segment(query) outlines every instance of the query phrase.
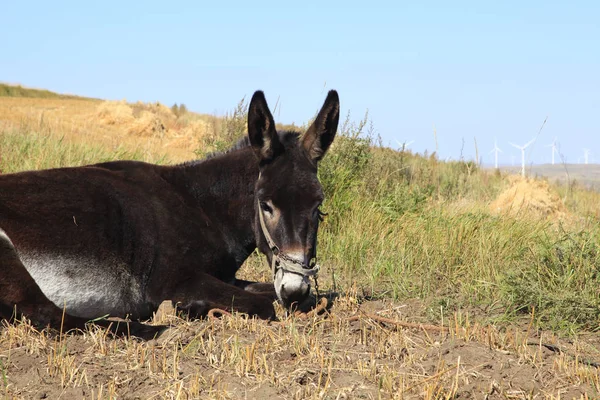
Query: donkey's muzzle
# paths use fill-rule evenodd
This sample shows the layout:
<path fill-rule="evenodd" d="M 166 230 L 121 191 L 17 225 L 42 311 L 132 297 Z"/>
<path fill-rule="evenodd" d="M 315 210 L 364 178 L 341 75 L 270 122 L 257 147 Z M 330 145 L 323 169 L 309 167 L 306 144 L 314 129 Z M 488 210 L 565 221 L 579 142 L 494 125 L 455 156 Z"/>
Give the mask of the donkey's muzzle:
<path fill-rule="evenodd" d="M 281 291 L 281 300 L 285 307 L 288 308 L 292 306 L 298 306 L 308 298 L 310 291 L 310 285 L 306 285 L 306 286 L 298 290 L 286 290 L 285 285 Z"/>
<path fill-rule="evenodd" d="M 287 309 L 295 304 L 298 305 L 308 298 L 310 293 L 310 282 L 308 277 L 295 273 L 286 271 L 279 269 L 276 274 L 274 283 L 276 292 L 279 299 Z"/>

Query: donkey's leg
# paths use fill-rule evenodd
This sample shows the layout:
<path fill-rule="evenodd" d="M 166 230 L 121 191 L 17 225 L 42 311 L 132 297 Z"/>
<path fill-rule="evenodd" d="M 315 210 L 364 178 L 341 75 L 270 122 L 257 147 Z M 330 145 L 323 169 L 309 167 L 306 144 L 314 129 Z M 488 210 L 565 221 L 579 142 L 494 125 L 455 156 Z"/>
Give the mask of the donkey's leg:
<path fill-rule="evenodd" d="M 208 274 L 202 273 L 193 281 L 187 281 L 175 288 L 175 294 L 171 299 L 176 303 L 178 303 L 178 307 L 188 313 L 190 317 L 195 318 L 204 316 L 211 308 L 218 308 L 230 311 L 236 311 L 244 313 L 264 319 L 273 319 L 275 315 L 272 299 L 253 292 L 247 291 L 233 285 L 224 282 Z"/>
<path fill-rule="evenodd" d="M 273 300 L 277 300 L 276 292 L 273 283 L 263 282 L 257 282 L 235 279 L 234 285 L 246 291 L 262 295 L 269 298 Z"/>
<path fill-rule="evenodd" d="M 48 326 L 58 330 L 62 327 L 65 331 L 73 329 L 84 329 L 88 321 L 82 318 L 72 316 L 65 313 L 46 297 L 20 260 L 12 243 L 4 231 L 0 228 L 0 319 L 10 320 L 14 317 L 27 316 L 37 328 L 43 329 Z M 163 331 L 167 327 L 145 325 L 135 322 L 120 322 L 100 320 L 95 322 L 98 326 L 109 327 L 112 333 L 119 334 L 130 334 L 145 339 L 150 339 Z M 14 312 L 16 308 L 16 316 Z"/>

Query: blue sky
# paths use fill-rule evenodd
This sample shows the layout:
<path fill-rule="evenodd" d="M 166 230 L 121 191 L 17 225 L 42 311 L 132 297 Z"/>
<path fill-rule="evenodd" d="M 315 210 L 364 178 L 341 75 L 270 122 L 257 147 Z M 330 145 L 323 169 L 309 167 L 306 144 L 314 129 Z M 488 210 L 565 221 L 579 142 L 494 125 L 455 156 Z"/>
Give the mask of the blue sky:
<path fill-rule="evenodd" d="M 329 88 L 338 89 L 343 113 L 358 121 L 367 110 L 375 128 L 385 142 L 397 148 L 396 140 L 416 140 L 410 147 L 420 153 L 435 150 L 433 127 L 437 130 L 439 158 L 459 158 L 464 138 L 463 157 L 473 158 L 475 137 L 485 162 L 491 162 L 494 136 L 503 152 L 499 162 L 511 164 L 511 156 L 520 157 L 519 151 L 509 146 L 508 141 L 522 144 L 535 137 L 546 116 L 547 122 L 537 142 L 527 151 L 528 162 L 549 162 L 551 149 L 543 147 L 557 137 L 568 163 L 583 158 L 583 147 L 590 148 L 596 161 L 600 161 L 600 3 L 589 1 L 417 2 L 351 1 L 256 2 L 228 1 L 216 2 L 111 2 L 6 2 L 2 5 L 0 81 L 101 98 L 158 101 L 169 105 L 182 102 L 194 111 L 221 114 L 234 108 L 242 97 L 249 98 L 255 89 L 263 89 L 272 108 L 280 98 L 277 121 L 303 123 L 316 112 Z"/>

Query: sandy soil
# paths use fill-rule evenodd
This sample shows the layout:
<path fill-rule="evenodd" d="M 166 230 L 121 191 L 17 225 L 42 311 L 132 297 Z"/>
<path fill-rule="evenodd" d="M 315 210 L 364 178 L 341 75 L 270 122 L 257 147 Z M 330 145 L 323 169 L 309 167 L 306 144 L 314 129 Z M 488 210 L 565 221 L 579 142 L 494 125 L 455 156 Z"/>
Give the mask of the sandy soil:
<path fill-rule="evenodd" d="M 349 293 L 332 301 L 329 309 L 317 315 L 288 317 L 280 310 L 281 320 L 275 323 L 253 320 L 237 315 L 193 321 L 177 317 L 172 307 L 163 307 L 154 320 L 173 324 L 160 338 L 146 342 L 130 339 L 112 339 L 95 329 L 79 335 L 50 336 L 36 332 L 27 324 L 5 325 L 0 331 L 0 359 L 2 366 L 4 393 L 7 398 L 97 399 L 102 398 L 137 399 L 160 398 L 262 398 L 292 399 L 315 398 L 339 399 L 348 398 L 457 398 L 500 399 L 558 398 L 600 397 L 600 377 L 597 363 L 600 359 L 599 341 L 596 337 L 561 339 L 550 333 L 537 331 L 525 321 L 521 326 L 506 328 L 479 325 L 469 321 L 468 313 L 458 313 L 432 325 L 425 325 L 423 307 L 418 302 L 396 303 L 380 300 L 368 300 Z M 417 324 L 406 328 L 402 323 Z"/>

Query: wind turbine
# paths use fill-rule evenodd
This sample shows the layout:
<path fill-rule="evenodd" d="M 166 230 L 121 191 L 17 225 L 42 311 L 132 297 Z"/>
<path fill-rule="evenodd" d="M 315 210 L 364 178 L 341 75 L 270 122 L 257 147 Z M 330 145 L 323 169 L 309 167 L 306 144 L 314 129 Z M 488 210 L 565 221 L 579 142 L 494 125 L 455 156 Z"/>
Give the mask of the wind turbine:
<path fill-rule="evenodd" d="M 522 177 L 525 177 L 525 149 L 535 141 L 535 138 L 534 138 L 522 146 L 519 146 L 515 144 L 509 142 L 512 146 L 520 150 L 521 150 L 521 155 L 522 155 L 521 159 L 522 163 L 521 173 Z"/>
<path fill-rule="evenodd" d="M 494 142 L 494 147 L 490 152 L 490 153 L 494 152 L 495 154 L 495 169 L 498 169 L 498 152 L 502 152 L 502 151 L 497 145 L 496 138 Z"/>
<path fill-rule="evenodd" d="M 545 146 L 547 147 L 551 147 L 552 153 L 552 165 L 556 164 L 555 163 L 555 153 L 559 154 L 558 153 L 557 146 L 556 147 L 557 138 L 555 137 L 553 142 L 550 144 Z"/>
<path fill-rule="evenodd" d="M 413 140 L 406 142 L 401 142 L 397 140 L 396 141 L 397 143 L 400 147 L 403 152 L 410 144 L 414 143 L 414 140 Z"/>
<path fill-rule="evenodd" d="M 588 164 L 589 157 L 590 151 L 590 149 L 585 148 L 583 149 L 584 153 L 584 163 L 587 164 Z"/>

